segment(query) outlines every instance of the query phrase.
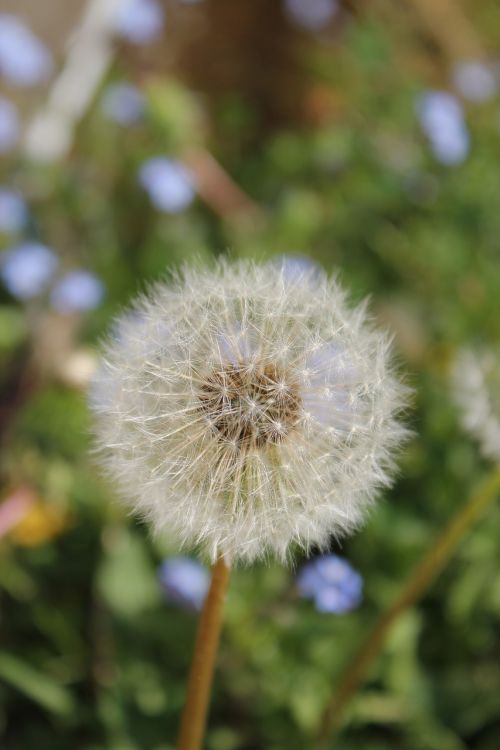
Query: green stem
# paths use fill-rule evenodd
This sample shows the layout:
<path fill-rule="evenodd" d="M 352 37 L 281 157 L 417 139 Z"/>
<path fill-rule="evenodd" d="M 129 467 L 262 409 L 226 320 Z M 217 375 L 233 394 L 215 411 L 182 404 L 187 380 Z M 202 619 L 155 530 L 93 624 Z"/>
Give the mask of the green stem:
<path fill-rule="evenodd" d="M 398 618 L 422 596 L 445 566 L 468 529 L 488 505 L 496 498 L 500 488 L 500 467 L 496 467 L 463 507 L 459 510 L 433 544 L 410 577 L 399 596 L 382 614 L 343 672 L 338 686 L 326 707 L 321 724 L 318 738 L 320 747 L 325 748 L 330 737 L 339 728 L 344 709 L 363 680 L 369 667 L 380 652 L 391 628 Z"/>

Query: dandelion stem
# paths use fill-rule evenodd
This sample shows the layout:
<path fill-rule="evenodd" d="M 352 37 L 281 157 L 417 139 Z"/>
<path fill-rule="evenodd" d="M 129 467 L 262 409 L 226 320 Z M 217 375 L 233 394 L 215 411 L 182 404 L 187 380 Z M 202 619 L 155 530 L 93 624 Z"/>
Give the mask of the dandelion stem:
<path fill-rule="evenodd" d="M 202 611 L 197 633 L 182 718 L 177 746 L 177 750 L 201 750 L 209 702 L 215 662 L 222 622 L 222 611 L 229 578 L 230 570 L 221 557 L 213 566 L 211 585 Z"/>
<path fill-rule="evenodd" d="M 399 617 L 422 596 L 449 560 L 467 530 L 475 521 L 480 514 L 497 496 L 500 489 L 500 467 L 497 467 L 472 495 L 466 504 L 458 511 L 435 541 L 409 578 L 402 591 L 396 599 L 382 614 L 343 672 L 338 686 L 327 705 L 320 727 L 319 736 L 319 747 L 325 748 L 330 737 L 339 728 L 344 709 L 361 683 L 370 665 L 378 655 L 392 626 Z"/>

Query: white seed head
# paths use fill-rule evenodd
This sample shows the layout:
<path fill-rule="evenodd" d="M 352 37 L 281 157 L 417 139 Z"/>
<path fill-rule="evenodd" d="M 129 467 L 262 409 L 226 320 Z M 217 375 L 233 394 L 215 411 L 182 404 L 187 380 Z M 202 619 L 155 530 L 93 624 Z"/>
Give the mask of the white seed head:
<path fill-rule="evenodd" d="M 500 361 L 494 351 L 486 349 L 479 351 L 466 350 L 460 351 L 456 358 L 452 371 L 455 399 L 461 411 L 463 427 L 478 443 L 484 457 L 498 461 L 500 460 Z"/>
<path fill-rule="evenodd" d="M 407 436 L 397 417 L 404 403 L 406 390 L 391 374 L 389 337 L 371 328 L 364 307 L 351 308 L 341 287 L 317 269 L 290 276 L 284 264 L 222 263 L 212 270 L 186 269 L 174 283 L 157 285 L 120 319 L 105 349 L 104 358 L 90 394 L 102 462 L 132 508 L 151 522 L 156 530 L 171 532 L 183 546 L 196 546 L 213 559 L 222 554 L 228 561 L 250 561 L 273 553 L 284 560 L 292 547 L 326 546 L 331 535 L 341 536 L 356 529 L 379 488 L 388 485 L 393 468 L 392 452 Z"/>

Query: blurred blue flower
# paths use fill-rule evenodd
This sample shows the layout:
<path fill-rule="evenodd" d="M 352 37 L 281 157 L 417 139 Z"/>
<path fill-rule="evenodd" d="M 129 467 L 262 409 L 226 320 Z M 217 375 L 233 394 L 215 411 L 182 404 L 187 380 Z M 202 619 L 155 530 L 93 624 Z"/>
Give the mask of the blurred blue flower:
<path fill-rule="evenodd" d="M 0 275 L 5 286 L 14 297 L 23 300 L 32 298 L 44 291 L 58 266 L 58 260 L 54 252 L 42 244 L 35 242 L 27 242 L 16 246 L 4 252 L 0 257 Z"/>
<path fill-rule="evenodd" d="M 199 610 L 202 606 L 209 587 L 210 577 L 206 568 L 198 562 L 190 558 L 181 556 L 164 560 L 159 569 L 159 581 L 169 601 L 182 606 Z"/>
<path fill-rule="evenodd" d="M 436 135 L 429 139 L 430 146 L 433 153 L 437 160 L 446 165 L 457 165 L 462 163 L 466 159 L 470 149 L 470 141 L 469 134 L 466 128 L 461 128 L 451 129 L 445 134 Z"/>
<path fill-rule="evenodd" d="M 417 115 L 422 128 L 428 139 L 434 155 L 442 163 L 448 165 L 454 165 L 462 163 L 468 155 L 470 148 L 470 140 L 461 103 L 455 96 L 445 91 L 430 91 L 418 98 L 416 107 Z"/>
<path fill-rule="evenodd" d="M 51 54 L 45 46 L 18 17 L 10 14 L 0 13 L 0 73 L 9 83 L 20 86 L 29 86 L 38 84 L 46 80 L 52 69 L 53 64 Z"/>
<path fill-rule="evenodd" d="M 281 268 L 284 279 L 292 284 L 300 281 L 305 277 L 313 281 L 318 279 L 321 269 L 318 263 L 309 257 L 301 254 L 280 254 L 272 257 L 272 263 Z"/>
<path fill-rule="evenodd" d="M 108 118 L 123 126 L 127 126 L 132 125 L 139 121 L 143 115 L 145 106 L 144 98 L 141 92 L 137 88 L 130 84 L 126 83 L 117 83 L 108 87 L 104 94 L 102 102 L 102 111 Z"/>
<path fill-rule="evenodd" d="M 339 9 L 339 5 L 338 0 L 284 0 L 284 9 L 286 14 L 295 24 L 311 31 L 318 31 L 330 22 Z"/>
<path fill-rule="evenodd" d="M 190 171 L 179 161 L 163 157 L 156 157 L 150 159 L 143 164 L 139 172 L 139 182 L 147 192 L 153 204 L 161 211 L 169 213 L 176 213 L 188 207 L 195 198 L 195 187 L 194 178 Z"/>
<path fill-rule="evenodd" d="M 7 99 L 0 97 L 0 153 L 5 153 L 13 149 L 17 142 L 20 126 L 16 107 Z"/>
<path fill-rule="evenodd" d="M 154 40 L 161 34 L 164 24 L 164 13 L 160 4 L 155 0 L 127 0 L 120 9 L 116 17 L 114 27 L 117 34 L 130 42 L 137 44 L 146 44 Z"/>
<path fill-rule="evenodd" d="M 482 62 L 470 60 L 457 63 L 452 70 L 452 81 L 454 86 L 460 95 L 471 102 L 480 103 L 490 100 L 496 95 L 498 88 L 495 74 L 492 69 Z"/>
<path fill-rule="evenodd" d="M 0 187 L 0 232 L 9 233 L 15 233 L 20 231 L 26 223 L 28 215 L 27 207 L 25 202 L 21 195 L 12 189 Z"/>
<path fill-rule="evenodd" d="M 54 286 L 51 291 L 50 300 L 52 307 L 59 312 L 63 313 L 82 312 L 94 309 L 100 304 L 104 296 L 104 286 L 101 280 L 97 276 L 90 272 L 82 269 L 78 269 L 66 273 Z"/>
<path fill-rule="evenodd" d="M 363 584 L 362 577 L 351 567 L 347 561 L 333 554 L 327 554 L 307 562 L 299 571 L 296 582 L 299 593 L 302 597 L 313 599 L 316 607 L 320 612 L 342 614 L 350 611 L 359 605 L 361 601 Z"/>

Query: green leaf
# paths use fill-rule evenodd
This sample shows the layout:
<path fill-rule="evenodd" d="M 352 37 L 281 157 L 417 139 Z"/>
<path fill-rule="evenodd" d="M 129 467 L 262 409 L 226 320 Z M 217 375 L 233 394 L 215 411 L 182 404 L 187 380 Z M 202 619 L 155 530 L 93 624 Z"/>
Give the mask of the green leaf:
<path fill-rule="evenodd" d="M 11 654 L 0 652 L 0 678 L 46 709 L 62 716 L 69 716 L 75 709 L 74 701 L 69 691 L 44 672 L 40 672 Z"/>
<path fill-rule="evenodd" d="M 160 595 L 153 564 L 147 553 L 144 541 L 137 535 L 124 528 L 115 528 L 109 536 L 105 556 L 98 573 L 97 584 L 99 592 L 111 610 L 117 614 L 128 618 L 141 614 L 148 608 L 157 604 L 160 599 Z"/>

